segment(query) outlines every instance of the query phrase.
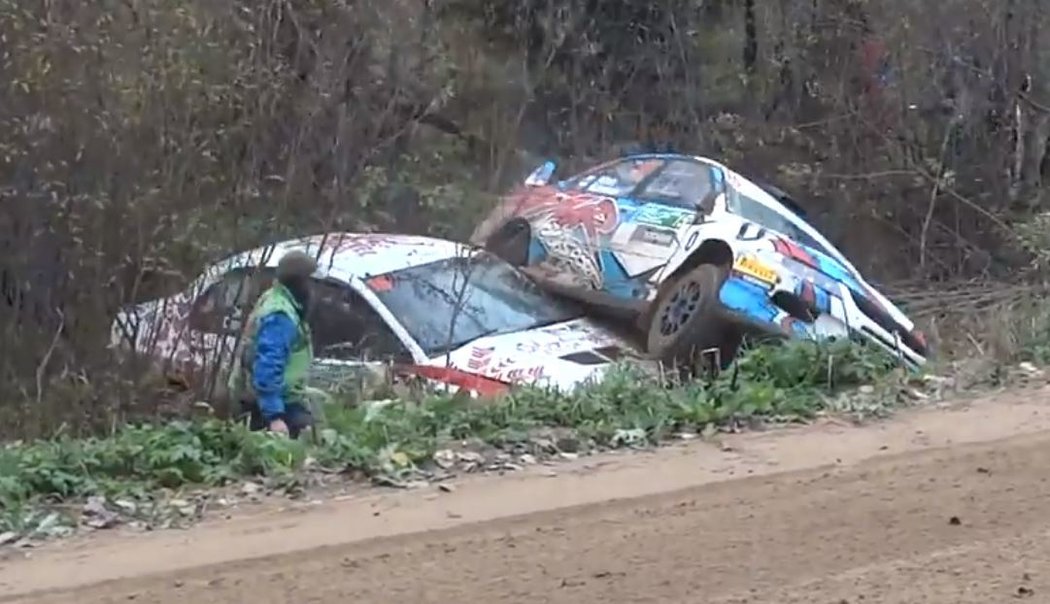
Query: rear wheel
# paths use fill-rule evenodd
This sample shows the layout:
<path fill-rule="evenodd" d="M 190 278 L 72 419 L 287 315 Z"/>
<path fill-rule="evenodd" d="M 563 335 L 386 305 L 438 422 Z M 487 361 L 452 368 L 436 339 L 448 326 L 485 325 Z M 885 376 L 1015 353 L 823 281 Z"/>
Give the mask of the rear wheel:
<path fill-rule="evenodd" d="M 531 226 L 525 219 L 511 219 L 501 227 L 486 240 L 485 249 L 514 266 L 527 266 L 529 255 L 529 248 L 531 241 Z"/>
<path fill-rule="evenodd" d="M 648 349 L 650 354 L 666 364 L 689 368 L 698 367 L 701 353 L 710 349 L 718 349 L 720 358 L 719 369 L 724 369 L 730 365 L 740 346 L 743 333 L 719 298 L 719 292 L 728 275 L 726 269 L 712 264 L 702 264 L 664 286 L 656 300 L 650 316 L 648 331 Z"/>

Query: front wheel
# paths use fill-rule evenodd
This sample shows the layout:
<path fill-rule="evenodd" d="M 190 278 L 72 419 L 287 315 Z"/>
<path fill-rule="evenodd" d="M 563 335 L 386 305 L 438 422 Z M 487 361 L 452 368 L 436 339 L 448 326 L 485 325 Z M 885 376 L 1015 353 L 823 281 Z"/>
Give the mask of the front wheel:
<path fill-rule="evenodd" d="M 684 275 L 665 285 L 656 300 L 650 317 L 648 333 L 648 349 L 650 354 L 666 364 L 682 367 L 694 367 L 700 354 L 709 349 L 719 349 L 720 369 L 724 369 L 730 365 L 740 345 L 742 334 L 719 298 L 720 290 L 728 275 L 726 269 L 712 264 L 701 264 Z"/>

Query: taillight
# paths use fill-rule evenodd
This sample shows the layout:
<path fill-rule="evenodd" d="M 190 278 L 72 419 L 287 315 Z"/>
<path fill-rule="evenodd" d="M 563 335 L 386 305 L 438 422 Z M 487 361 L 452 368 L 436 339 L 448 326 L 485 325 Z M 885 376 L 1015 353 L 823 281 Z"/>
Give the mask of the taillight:
<path fill-rule="evenodd" d="M 509 385 L 503 382 L 478 375 L 465 372 L 454 368 L 423 365 L 415 365 L 405 369 L 408 371 L 419 376 L 455 386 L 457 386 L 462 390 L 473 391 L 482 396 L 495 396 L 503 394 L 509 391 Z"/>

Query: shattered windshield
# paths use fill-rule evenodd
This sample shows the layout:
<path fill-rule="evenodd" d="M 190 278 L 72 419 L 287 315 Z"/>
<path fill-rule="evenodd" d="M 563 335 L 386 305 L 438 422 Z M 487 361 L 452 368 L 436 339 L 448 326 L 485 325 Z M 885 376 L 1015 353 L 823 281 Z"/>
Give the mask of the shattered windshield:
<path fill-rule="evenodd" d="M 571 305 L 547 295 L 524 275 L 505 262 L 490 254 L 482 252 L 472 257 L 456 257 L 368 278 L 366 283 L 406 329 L 428 356 L 432 357 L 460 347 L 483 336 L 515 332 L 575 319 L 580 314 Z"/>

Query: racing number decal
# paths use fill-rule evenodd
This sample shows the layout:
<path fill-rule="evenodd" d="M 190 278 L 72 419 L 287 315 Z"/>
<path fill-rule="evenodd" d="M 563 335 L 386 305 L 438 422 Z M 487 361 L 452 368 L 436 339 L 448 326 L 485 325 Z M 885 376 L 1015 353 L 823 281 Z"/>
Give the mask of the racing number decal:
<path fill-rule="evenodd" d="M 740 228 L 737 234 L 737 239 L 744 241 L 753 241 L 765 237 L 766 233 L 766 229 L 762 227 L 746 221 Z"/>
<path fill-rule="evenodd" d="M 688 238 L 684 247 L 685 251 L 691 250 L 696 243 L 698 239 L 699 233 L 695 230 Z"/>

